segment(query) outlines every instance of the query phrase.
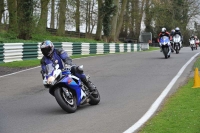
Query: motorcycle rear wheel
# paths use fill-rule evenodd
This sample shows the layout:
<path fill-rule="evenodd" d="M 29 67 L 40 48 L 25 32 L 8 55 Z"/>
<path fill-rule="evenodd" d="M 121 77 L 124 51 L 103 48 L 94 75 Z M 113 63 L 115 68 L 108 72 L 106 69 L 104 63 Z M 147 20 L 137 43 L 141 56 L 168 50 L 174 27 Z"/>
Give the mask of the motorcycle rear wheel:
<path fill-rule="evenodd" d="M 72 97 L 72 99 L 68 99 L 64 92 L 63 92 L 62 88 L 57 88 L 56 90 L 55 88 L 54 95 L 57 102 L 63 110 L 69 113 L 74 113 L 77 109 L 76 96 L 72 93 L 74 92 L 70 92 L 70 90 L 68 90 L 70 94 Z"/>
<path fill-rule="evenodd" d="M 90 99 L 89 104 L 92 105 L 97 105 L 100 101 L 100 95 L 97 89 L 95 89 L 95 94 L 91 94 L 90 97 Z"/>

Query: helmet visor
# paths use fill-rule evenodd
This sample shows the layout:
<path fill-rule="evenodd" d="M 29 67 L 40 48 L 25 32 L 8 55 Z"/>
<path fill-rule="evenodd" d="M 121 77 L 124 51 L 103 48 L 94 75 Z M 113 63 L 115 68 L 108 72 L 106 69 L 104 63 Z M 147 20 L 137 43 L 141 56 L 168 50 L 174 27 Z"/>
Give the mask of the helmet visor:
<path fill-rule="evenodd" d="M 46 47 L 41 49 L 43 55 L 45 56 L 49 56 L 51 51 L 51 47 Z"/>

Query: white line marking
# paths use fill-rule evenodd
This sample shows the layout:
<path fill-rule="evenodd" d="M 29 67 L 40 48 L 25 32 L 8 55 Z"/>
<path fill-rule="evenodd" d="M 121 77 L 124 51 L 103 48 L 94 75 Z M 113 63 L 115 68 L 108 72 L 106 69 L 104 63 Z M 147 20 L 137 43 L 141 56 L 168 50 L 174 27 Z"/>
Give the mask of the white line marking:
<path fill-rule="evenodd" d="M 34 69 L 39 67 L 41 66 L 36 66 L 38 67 L 35 67 L 23 70 L 16 72 L 8 74 L 1 76 L 0 77 L 0 78 L 12 75 L 22 72 Z"/>
<path fill-rule="evenodd" d="M 199 53 L 196 54 L 181 68 L 177 74 L 171 81 L 161 94 L 151 106 L 147 112 L 133 125 L 130 128 L 123 132 L 124 133 L 132 133 L 134 132 L 142 126 L 155 112 L 163 100 L 171 89 L 173 85 L 174 85 L 177 80 L 181 75 L 185 69 L 191 62 Z"/>

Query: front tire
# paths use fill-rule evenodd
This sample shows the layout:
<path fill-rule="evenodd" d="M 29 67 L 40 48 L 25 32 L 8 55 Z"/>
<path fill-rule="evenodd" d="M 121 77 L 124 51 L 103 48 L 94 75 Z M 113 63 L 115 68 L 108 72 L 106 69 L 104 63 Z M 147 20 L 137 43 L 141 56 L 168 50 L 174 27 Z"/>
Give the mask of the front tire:
<path fill-rule="evenodd" d="M 63 91 L 63 89 L 61 88 L 57 88 L 56 90 L 55 88 L 54 95 L 57 102 L 63 110 L 69 113 L 74 113 L 77 109 L 76 96 L 72 93 L 74 92 L 70 92 L 70 90 L 68 90 L 72 98 L 71 99 L 67 98 L 67 97 Z"/>
<path fill-rule="evenodd" d="M 176 45 L 176 54 L 180 53 L 179 52 L 179 47 L 180 46 Z"/>
<path fill-rule="evenodd" d="M 168 57 L 168 49 L 169 48 L 165 47 L 164 46 L 163 51 L 165 58 L 166 60 Z"/>

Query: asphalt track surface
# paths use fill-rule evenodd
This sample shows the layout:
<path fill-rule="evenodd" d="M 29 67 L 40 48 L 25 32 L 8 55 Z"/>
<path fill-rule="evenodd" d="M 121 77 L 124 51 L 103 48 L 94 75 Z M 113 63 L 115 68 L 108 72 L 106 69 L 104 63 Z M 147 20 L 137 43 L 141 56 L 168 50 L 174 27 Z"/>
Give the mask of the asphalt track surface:
<path fill-rule="evenodd" d="M 173 53 L 169 59 L 165 59 L 162 53 L 158 51 L 125 53 L 121 54 L 114 54 L 102 56 L 90 57 L 79 59 L 75 59 L 74 63 L 78 65 L 84 65 L 85 73 L 91 75 L 91 80 L 97 87 L 101 95 L 101 100 L 99 104 L 95 106 L 86 105 L 79 107 L 75 113 L 69 114 L 62 110 L 57 103 L 54 97 L 49 94 L 48 90 L 43 87 L 39 67 L 26 71 L 4 77 L 0 77 L 0 133 L 121 133 L 125 131 L 133 125 L 144 115 L 166 87 L 186 62 L 197 53 L 200 52 L 200 50 L 191 51 L 190 47 L 181 48 L 180 54 L 175 54 Z M 168 95 L 169 96 L 176 91 L 179 86 L 184 84 L 188 77 L 192 75 L 192 67 L 196 57 L 186 68 L 180 77 L 173 86 Z"/>

